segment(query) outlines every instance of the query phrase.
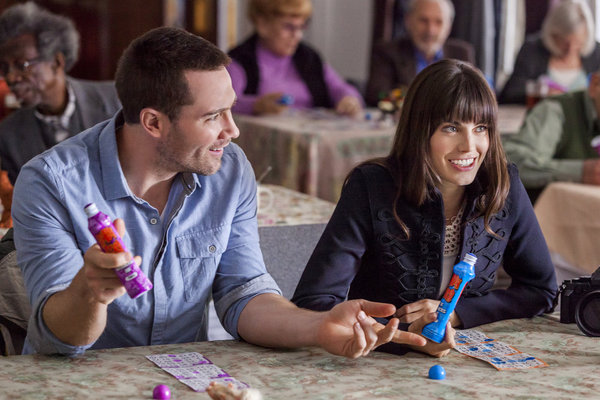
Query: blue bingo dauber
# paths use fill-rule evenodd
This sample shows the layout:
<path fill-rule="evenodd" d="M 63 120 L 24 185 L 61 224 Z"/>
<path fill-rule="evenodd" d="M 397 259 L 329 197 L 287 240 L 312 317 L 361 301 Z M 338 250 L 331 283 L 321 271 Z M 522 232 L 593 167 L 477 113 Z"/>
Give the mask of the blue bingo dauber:
<path fill-rule="evenodd" d="M 288 94 L 285 94 L 281 96 L 277 102 L 280 104 L 290 106 L 288 105 L 292 105 L 294 102 L 294 97 Z"/>
<path fill-rule="evenodd" d="M 467 282 L 475 277 L 474 267 L 477 257 L 471 253 L 467 253 L 461 262 L 457 263 L 453 268 L 453 275 L 441 301 L 437 310 L 437 320 L 426 325 L 421 332 L 423 336 L 437 343 L 441 343 L 444 338 L 447 323 Z"/>

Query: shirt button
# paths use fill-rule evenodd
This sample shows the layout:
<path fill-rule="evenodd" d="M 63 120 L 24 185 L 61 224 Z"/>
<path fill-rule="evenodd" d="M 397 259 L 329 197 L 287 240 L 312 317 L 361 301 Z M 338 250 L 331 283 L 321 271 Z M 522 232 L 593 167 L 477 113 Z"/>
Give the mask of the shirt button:
<path fill-rule="evenodd" d="M 150 222 L 150 224 L 154 225 L 158 223 L 158 219 L 154 218 L 151 218 L 149 222 Z"/>
<path fill-rule="evenodd" d="M 214 253 L 216 250 L 216 246 L 214 245 L 210 245 L 208 249 L 210 251 L 208 252 Z"/>

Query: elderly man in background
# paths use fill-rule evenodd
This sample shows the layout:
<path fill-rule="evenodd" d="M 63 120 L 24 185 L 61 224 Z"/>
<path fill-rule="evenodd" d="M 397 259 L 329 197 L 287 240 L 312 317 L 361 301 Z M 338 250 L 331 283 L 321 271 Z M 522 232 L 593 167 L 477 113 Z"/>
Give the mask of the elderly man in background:
<path fill-rule="evenodd" d="M 587 90 L 572 92 L 548 98 L 537 104 L 528 114 L 518 134 L 505 136 L 503 140 L 504 148 L 508 158 L 518 166 L 521 179 L 533 203 L 546 185 L 554 181 L 582 182 L 587 184 L 600 185 L 600 161 L 598 151 L 590 144 L 595 137 L 600 137 L 600 124 L 598 117 L 600 110 L 600 72 L 596 72 L 591 75 Z"/>
<path fill-rule="evenodd" d="M 20 102 L 21 108 L 8 116 L 0 124 L 0 157 L 2 170 L 7 170 L 10 181 L 14 184 L 20 169 L 30 159 L 61 141 L 110 117 L 121 107 L 112 82 L 94 82 L 78 80 L 66 75 L 77 60 L 80 40 L 79 35 L 72 21 L 65 17 L 53 14 L 30 2 L 9 7 L 0 16 L 0 75 L 5 79 L 11 90 Z"/>
<path fill-rule="evenodd" d="M 408 87 L 416 75 L 424 68 L 432 63 L 444 58 L 453 58 L 473 63 L 475 59 L 474 48 L 468 43 L 458 39 L 448 38 L 454 17 L 454 6 L 450 0 L 410 0 L 407 5 L 404 23 L 408 36 L 401 37 L 391 42 L 377 43 L 373 49 L 369 76 L 366 92 L 366 100 L 369 105 L 375 106 L 379 100 L 394 89 Z"/>

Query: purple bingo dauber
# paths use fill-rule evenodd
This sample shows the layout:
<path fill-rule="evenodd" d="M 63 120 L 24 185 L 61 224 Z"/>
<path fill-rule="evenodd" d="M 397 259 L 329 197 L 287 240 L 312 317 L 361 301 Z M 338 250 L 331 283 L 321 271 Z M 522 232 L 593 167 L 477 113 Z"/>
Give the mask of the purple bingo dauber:
<path fill-rule="evenodd" d="M 88 218 L 88 228 L 104 253 L 119 253 L 128 251 L 122 239 L 118 234 L 116 229 L 107 215 L 99 211 L 95 203 L 89 203 L 83 208 Z M 153 288 L 153 284 L 132 260 L 128 265 L 115 269 L 115 272 L 126 289 L 129 296 L 134 299 Z"/>

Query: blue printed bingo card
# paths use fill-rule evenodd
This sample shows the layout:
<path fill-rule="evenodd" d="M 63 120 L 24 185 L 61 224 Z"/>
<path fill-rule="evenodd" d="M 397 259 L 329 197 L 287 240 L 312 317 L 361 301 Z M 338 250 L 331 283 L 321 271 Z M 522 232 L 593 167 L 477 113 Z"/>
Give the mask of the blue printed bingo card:
<path fill-rule="evenodd" d="M 539 368 L 548 366 L 544 361 L 533 356 L 522 352 L 515 348 L 505 343 L 490 338 L 480 331 L 474 330 L 457 330 L 455 336 L 456 345 L 455 349 L 461 353 L 487 362 L 499 370 L 525 369 L 532 368 Z"/>
<path fill-rule="evenodd" d="M 170 354 L 161 354 L 147 355 L 146 358 L 153 362 L 159 367 L 175 377 L 177 379 L 197 392 L 204 392 L 209 384 L 213 381 L 226 386 L 231 383 L 238 389 L 248 388 L 250 386 L 245 383 L 238 381 L 201 354 L 196 352 L 188 352 L 190 353 Z"/>

